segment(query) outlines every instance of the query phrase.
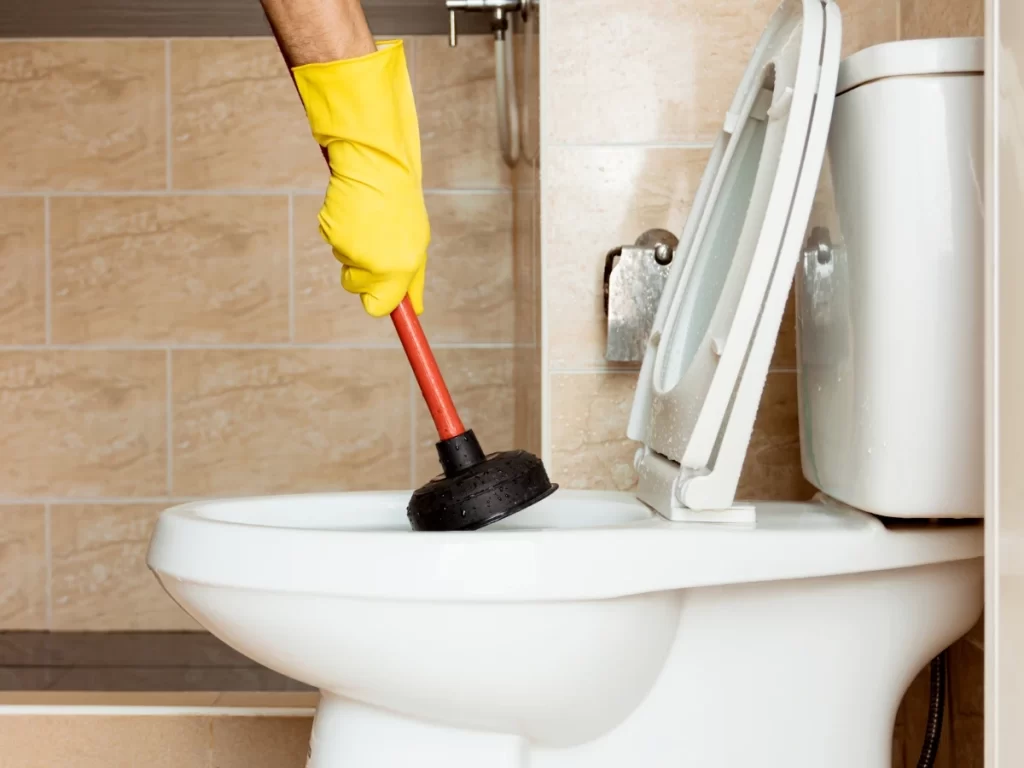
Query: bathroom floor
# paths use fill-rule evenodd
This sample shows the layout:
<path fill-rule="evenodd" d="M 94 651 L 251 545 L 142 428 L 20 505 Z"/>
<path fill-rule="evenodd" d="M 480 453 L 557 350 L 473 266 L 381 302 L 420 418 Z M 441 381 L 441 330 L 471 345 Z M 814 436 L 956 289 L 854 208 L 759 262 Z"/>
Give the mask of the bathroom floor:
<path fill-rule="evenodd" d="M 278 692 L 307 691 L 311 688 L 254 663 L 207 633 L 188 632 L 59 633 L 37 632 L 0 632 L 0 691 L 93 691 L 126 692 L 159 691 Z"/>

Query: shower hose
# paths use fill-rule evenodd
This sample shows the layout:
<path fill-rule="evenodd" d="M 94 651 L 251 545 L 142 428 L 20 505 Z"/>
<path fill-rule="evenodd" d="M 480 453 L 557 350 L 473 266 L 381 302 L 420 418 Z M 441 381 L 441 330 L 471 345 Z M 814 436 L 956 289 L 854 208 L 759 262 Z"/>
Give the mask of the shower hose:
<path fill-rule="evenodd" d="M 943 721 L 944 704 L 946 699 L 947 677 L 947 651 L 945 650 L 932 660 L 930 667 L 930 688 L 928 717 L 923 746 L 917 764 L 917 768 L 933 768 L 938 753 Z"/>

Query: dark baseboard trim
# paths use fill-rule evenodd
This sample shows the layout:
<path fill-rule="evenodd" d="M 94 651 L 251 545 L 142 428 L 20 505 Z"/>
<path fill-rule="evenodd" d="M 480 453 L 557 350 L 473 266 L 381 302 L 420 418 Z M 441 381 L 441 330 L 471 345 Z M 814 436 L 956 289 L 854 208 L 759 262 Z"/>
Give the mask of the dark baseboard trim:
<path fill-rule="evenodd" d="M 206 632 L 152 632 L 148 631 L 80 632 L 8 631 L 0 633 L 0 666 L 92 667 L 123 666 L 256 667 L 255 663 Z"/>
<path fill-rule="evenodd" d="M 310 688 L 259 665 L 205 632 L 0 632 L 0 691 L 214 691 L 231 692 L 306 691 Z"/>
<path fill-rule="evenodd" d="M 135 37 L 237 37 L 270 35 L 270 31 L 258 0 L 13 0 L 0 3 L 0 38 Z M 362 0 L 372 32 L 378 36 L 424 35 L 447 34 L 448 16 L 442 0 Z M 489 32 L 489 20 L 486 14 L 470 13 L 459 19 L 459 34 L 480 34 Z"/>

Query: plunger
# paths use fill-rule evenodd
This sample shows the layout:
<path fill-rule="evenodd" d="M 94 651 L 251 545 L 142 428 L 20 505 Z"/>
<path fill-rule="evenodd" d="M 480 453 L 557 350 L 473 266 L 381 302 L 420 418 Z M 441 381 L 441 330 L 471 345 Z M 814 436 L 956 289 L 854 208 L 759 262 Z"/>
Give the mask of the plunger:
<path fill-rule="evenodd" d="M 408 296 L 390 315 L 439 435 L 436 446 L 443 473 L 414 492 L 406 511 L 414 531 L 450 531 L 479 529 L 505 518 L 544 499 L 558 488 L 551 483 L 541 460 L 527 451 L 513 450 L 485 455 L 475 434 L 463 425 Z"/>

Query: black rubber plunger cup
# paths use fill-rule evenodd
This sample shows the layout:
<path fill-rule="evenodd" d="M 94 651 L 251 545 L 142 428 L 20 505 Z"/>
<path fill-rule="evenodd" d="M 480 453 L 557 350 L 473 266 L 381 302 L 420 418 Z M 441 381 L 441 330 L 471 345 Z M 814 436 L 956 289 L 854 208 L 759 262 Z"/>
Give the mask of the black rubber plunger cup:
<path fill-rule="evenodd" d="M 472 430 L 467 430 L 461 422 L 428 343 L 407 296 L 391 316 L 440 437 L 437 448 L 443 473 L 413 493 L 407 512 L 412 528 L 419 531 L 450 531 L 479 529 L 505 518 L 551 495 L 558 488 L 550 480 L 540 459 L 526 451 L 516 450 L 485 455 Z"/>

